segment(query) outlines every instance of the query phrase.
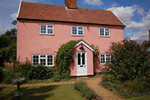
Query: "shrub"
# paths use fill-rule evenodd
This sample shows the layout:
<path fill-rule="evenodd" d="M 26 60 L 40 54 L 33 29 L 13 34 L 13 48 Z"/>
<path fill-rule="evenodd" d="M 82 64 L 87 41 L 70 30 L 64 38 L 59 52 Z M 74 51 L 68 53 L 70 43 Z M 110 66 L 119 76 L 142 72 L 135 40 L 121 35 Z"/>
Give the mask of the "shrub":
<path fill-rule="evenodd" d="M 134 82 L 133 88 L 136 92 L 141 93 L 141 92 L 145 92 L 145 88 L 143 84 L 141 83 L 143 82 L 139 82 L 138 81 Z"/>
<path fill-rule="evenodd" d="M 85 96 L 87 98 L 85 99 L 92 100 L 90 99 L 94 99 L 98 96 L 92 91 L 94 90 L 92 90 L 88 87 L 87 86 L 85 82 L 79 81 L 81 82 L 75 82 L 74 84 L 74 88 L 79 91 L 80 91 L 81 96 Z"/>
<path fill-rule="evenodd" d="M 2 69 L 0 67 L 0 83 L 2 81 L 4 76 L 3 73 Z"/>
<path fill-rule="evenodd" d="M 82 90 L 83 86 L 86 86 L 86 83 L 81 81 L 79 82 L 75 82 L 74 85 L 75 89 L 79 90 L 80 92 Z"/>
<path fill-rule="evenodd" d="M 34 80 L 32 79 L 40 80 L 49 79 L 53 76 L 53 72 L 54 68 L 51 68 L 43 66 L 44 65 L 33 66 L 29 63 L 24 63 L 26 64 L 19 65 L 23 68 L 22 69 L 24 72 L 26 80 Z"/>
<path fill-rule="evenodd" d="M 85 97 L 87 98 L 85 99 L 91 100 L 92 99 L 96 99 L 97 95 L 91 90 L 89 91 L 87 91 Z"/>
<path fill-rule="evenodd" d="M 4 75 L 4 83 L 8 84 L 12 83 L 12 79 L 24 77 L 24 76 L 23 72 L 17 69 L 13 68 L 8 68 L 10 69 L 5 70 Z"/>
<path fill-rule="evenodd" d="M 61 78 L 60 74 L 57 70 L 53 76 L 53 80 L 56 82 L 58 82 L 62 79 Z"/>
<path fill-rule="evenodd" d="M 112 45 L 109 50 L 108 53 L 111 54 L 111 64 L 106 65 L 109 66 L 104 72 L 104 74 L 109 75 L 113 75 L 112 80 L 116 80 L 117 79 L 122 81 L 133 80 L 138 77 L 141 76 L 139 77 L 143 80 L 145 80 L 146 76 L 145 72 L 149 69 L 148 64 L 148 52 L 147 52 L 143 50 L 143 46 L 135 41 L 130 40 L 126 38 L 126 39 L 121 42 L 115 43 L 113 41 Z"/>

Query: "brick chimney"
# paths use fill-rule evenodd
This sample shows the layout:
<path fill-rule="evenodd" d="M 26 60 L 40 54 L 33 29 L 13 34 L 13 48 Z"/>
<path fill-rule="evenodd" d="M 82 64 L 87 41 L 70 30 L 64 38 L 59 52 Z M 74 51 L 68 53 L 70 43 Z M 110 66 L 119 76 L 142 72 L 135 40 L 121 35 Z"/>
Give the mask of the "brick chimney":
<path fill-rule="evenodd" d="M 77 0 L 65 0 L 65 6 L 69 9 L 77 9 Z"/>

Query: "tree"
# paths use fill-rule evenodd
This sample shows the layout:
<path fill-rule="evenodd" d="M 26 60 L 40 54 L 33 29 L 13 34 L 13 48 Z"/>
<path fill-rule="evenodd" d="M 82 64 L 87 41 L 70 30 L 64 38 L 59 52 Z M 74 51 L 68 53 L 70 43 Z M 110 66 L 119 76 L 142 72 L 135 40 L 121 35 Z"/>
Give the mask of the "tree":
<path fill-rule="evenodd" d="M 135 78 L 139 78 L 144 79 L 147 75 L 146 76 L 146 71 L 149 69 L 148 64 L 148 53 L 146 50 L 145 51 L 143 46 L 148 42 L 143 42 L 143 44 L 136 43 L 138 42 L 136 41 L 130 40 L 127 38 L 121 42 L 115 43 L 113 42 L 111 47 L 110 48 L 108 52 L 109 53 L 111 54 L 111 64 L 108 65 L 109 67 L 105 69 L 104 73 L 106 74 L 104 75 L 111 75 L 113 77 L 113 81 L 114 80 L 118 79 L 123 81 L 130 80 L 134 80 Z"/>

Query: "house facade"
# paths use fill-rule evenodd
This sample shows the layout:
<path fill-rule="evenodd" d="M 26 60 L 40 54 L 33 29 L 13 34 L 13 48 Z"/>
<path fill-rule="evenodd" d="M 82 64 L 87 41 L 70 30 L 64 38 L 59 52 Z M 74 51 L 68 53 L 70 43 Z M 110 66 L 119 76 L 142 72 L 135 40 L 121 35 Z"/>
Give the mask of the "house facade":
<path fill-rule="evenodd" d="M 119 42 L 124 39 L 124 29 L 125 25 L 110 11 L 99 10 L 80 8 L 76 7 L 77 3 L 76 0 L 65 0 L 65 6 L 51 5 L 25 2 L 21 2 L 20 7 L 18 12 L 19 12 L 17 20 L 17 59 L 21 62 L 25 62 L 27 58 L 34 65 L 43 64 L 48 67 L 52 67 L 55 66 L 54 59 L 56 55 L 58 50 L 61 46 L 61 45 L 66 43 L 72 40 L 80 40 L 75 46 L 73 52 L 74 63 L 70 63 L 70 76 L 94 75 L 94 73 L 101 72 L 104 67 L 105 62 L 110 60 L 110 56 L 106 54 L 106 52 L 111 44 L 111 42 Z M 91 46 L 92 44 L 99 47 L 100 55 L 93 62 L 93 54 L 94 50 Z"/>

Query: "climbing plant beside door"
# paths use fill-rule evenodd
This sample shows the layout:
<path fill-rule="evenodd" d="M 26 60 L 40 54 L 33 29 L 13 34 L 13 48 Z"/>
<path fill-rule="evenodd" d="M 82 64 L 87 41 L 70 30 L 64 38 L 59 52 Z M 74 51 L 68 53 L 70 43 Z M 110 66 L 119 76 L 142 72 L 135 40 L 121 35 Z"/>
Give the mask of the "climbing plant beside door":
<path fill-rule="evenodd" d="M 70 76 L 70 62 L 73 62 L 72 51 L 77 43 L 79 41 L 72 40 L 67 43 L 62 45 L 59 49 L 55 58 L 55 62 L 57 66 L 56 69 L 57 73 L 59 73 L 59 74 L 61 78 L 61 79 L 65 79 L 63 78 L 68 79 Z"/>

